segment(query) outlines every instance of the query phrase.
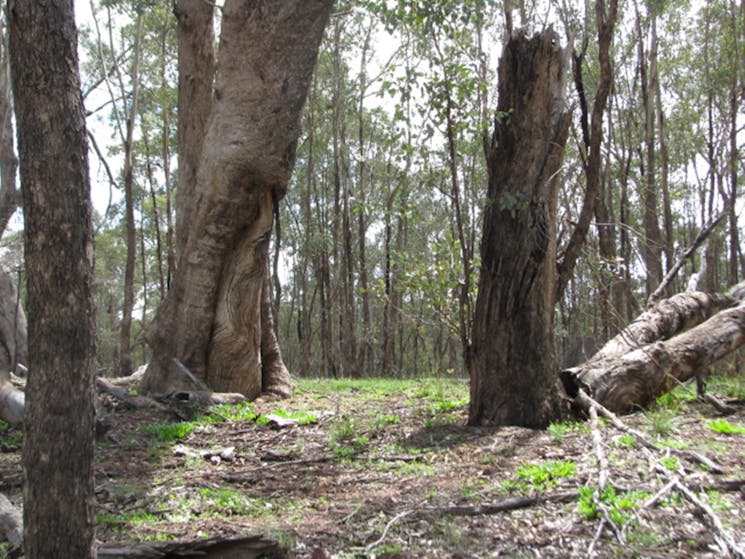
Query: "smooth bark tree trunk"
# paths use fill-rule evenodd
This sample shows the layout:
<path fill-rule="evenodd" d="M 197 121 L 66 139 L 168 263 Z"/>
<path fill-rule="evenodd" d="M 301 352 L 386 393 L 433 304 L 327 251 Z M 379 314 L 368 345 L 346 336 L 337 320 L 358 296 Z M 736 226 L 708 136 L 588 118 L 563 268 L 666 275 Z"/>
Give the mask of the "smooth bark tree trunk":
<path fill-rule="evenodd" d="M 233 0 L 224 4 L 218 68 L 215 81 L 215 100 L 203 145 L 197 176 L 198 192 L 188 236 L 171 289 L 147 335 L 154 355 L 145 377 L 144 389 L 154 392 L 170 391 L 185 384 L 175 358 L 216 391 L 238 392 L 255 399 L 264 388 L 287 394 L 291 384 L 285 368 L 271 366 L 270 371 L 283 371 L 282 376 L 267 382 L 263 375 L 265 358 L 269 363 L 280 354 L 275 346 L 266 357 L 261 344 L 276 345 L 276 339 L 264 338 L 263 324 L 271 323 L 262 314 L 267 267 L 267 245 L 272 226 L 273 203 L 284 196 L 294 163 L 302 107 L 305 100 L 322 34 L 332 6 L 331 0 L 288 0 L 266 3 Z"/>
<path fill-rule="evenodd" d="M 131 341 L 132 319 L 135 297 L 136 237 L 134 187 L 134 132 L 138 110 L 139 94 L 139 74 L 141 55 L 142 15 L 140 12 L 137 17 L 132 76 L 131 106 L 125 105 L 126 127 L 124 146 L 123 186 L 125 203 L 126 254 L 124 278 L 124 289 L 122 313 L 119 336 L 119 376 L 129 376 L 132 372 L 132 360 Z"/>
<path fill-rule="evenodd" d="M 507 41 L 499 66 L 499 105 L 491 142 L 486 148 L 489 177 L 488 204 L 484 213 L 484 229 L 481 247 L 481 268 L 473 331 L 473 343 L 468 361 L 471 378 L 470 424 L 518 425 L 541 428 L 560 416 L 560 410 L 553 341 L 553 314 L 556 285 L 556 210 L 560 172 L 570 119 L 566 111 L 564 94 L 568 60 L 555 31 L 548 30 L 532 38 L 516 33 Z"/>
<path fill-rule="evenodd" d="M 626 413 L 647 405 L 679 383 L 690 379 L 713 363 L 745 344 L 745 305 L 742 301 L 742 292 L 744 288 L 741 284 L 728 295 L 708 294 L 699 292 L 681 293 L 663 301 L 644 313 L 586 362 L 560 372 L 565 391 L 571 397 L 575 397 L 580 389 L 614 413 Z"/>
<path fill-rule="evenodd" d="M 198 197 L 201 193 L 197 175 L 209 118 L 213 105 L 213 85 L 216 63 L 214 23 L 214 4 L 200 0 L 178 0 L 174 5 L 174 11 L 177 21 L 178 59 L 178 187 L 176 191 L 176 237 L 175 250 L 177 259 L 182 255 L 186 247 L 190 227 L 193 221 Z"/>
<path fill-rule="evenodd" d="M 654 92 L 658 78 L 657 69 L 657 50 L 656 15 L 650 14 L 650 49 L 647 60 L 642 33 L 641 17 L 637 10 L 636 23 L 638 37 L 639 74 L 643 107 L 645 112 L 644 128 L 645 134 L 645 163 L 642 168 L 644 179 L 641 196 L 643 205 L 643 218 L 644 236 L 641 253 L 646 270 L 647 295 L 651 294 L 663 279 L 662 258 L 662 241 L 659 223 L 657 172 L 655 101 Z"/>
<path fill-rule="evenodd" d="M 25 478 L 23 487 L 25 554 L 28 559 L 59 557 L 94 558 L 93 477 L 94 427 L 94 380 L 96 371 L 95 310 L 93 294 L 93 249 L 86 130 L 78 67 L 77 38 L 72 1 L 54 0 L 45 3 L 8 0 L 8 13 L 12 72 L 17 123 L 25 225 L 25 255 L 28 301 L 29 370 L 26 391 L 23 456 Z"/>

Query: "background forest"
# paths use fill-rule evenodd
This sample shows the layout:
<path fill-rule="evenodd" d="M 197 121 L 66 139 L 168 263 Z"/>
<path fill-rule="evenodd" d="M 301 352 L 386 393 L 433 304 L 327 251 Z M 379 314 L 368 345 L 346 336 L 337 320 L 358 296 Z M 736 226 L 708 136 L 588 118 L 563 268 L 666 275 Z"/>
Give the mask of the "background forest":
<path fill-rule="evenodd" d="M 425 376 L 466 373 L 461 356 L 469 343 L 479 266 L 480 218 L 488 188 L 483 142 L 495 116 L 496 66 L 506 26 L 501 4 L 490 0 L 424 2 L 363 0 L 339 4 L 327 28 L 305 110 L 294 175 L 287 195 L 278 206 L 270 252 L 275 322 L 287 367 L 298 377 Z M 636 316 L 667 271 L 708 224 L 719 222 L 702 248 L 678 275 L 669 292 L 681 291 L 695 272 L 702 291 L 722 291 L 742 278 L 745 268 L 740 242 L 738 189 L 742 187 L 745 133 L 745 1 L 715 0 L 704 2 L 637 0 L 622 5 L 612 50 L 613 84 L 605 117 L 600 184 L 593 224 L 574 274 L 556 309 L 557 348 L 561 358 L 610 337 Z M 88 118 L 96 234 L 99 371 L 122 376 L 148 361 L 148 349 L 141 336 L 167 290 L 175 267 L 176 127 L 177 75 L 175 19 L 169 2 L 153 0 L 92 0 L 89 6 L 78 5 L 84 94 Z M 572 50 L 573 73 L 568 96 L 573 112 L 559 204 L 559 248 L 566 246 L 582 203 L 586 181 L 587 107 L 592 105 L 599 76 L 594 12 L 578 1 L 515 2 L 515 24 L 538 30 L 551 22 Z M 3 238 L 3 266 L 22 274 L 22 237 L 13 225 Z M 522 200 L 503 198 L 500 209 L 518 208 Z M 4 201 L 12 183 L 3 176 Z"/>

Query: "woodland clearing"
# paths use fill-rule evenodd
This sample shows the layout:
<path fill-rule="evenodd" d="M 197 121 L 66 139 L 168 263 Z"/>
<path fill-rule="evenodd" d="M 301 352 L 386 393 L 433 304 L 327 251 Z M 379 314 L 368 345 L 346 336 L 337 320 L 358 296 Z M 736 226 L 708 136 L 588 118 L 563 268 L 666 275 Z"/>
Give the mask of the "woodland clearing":
<path fill-rule="evenodd" d="M 114 425 L 96 445 L 97 541 L 107 544 L 260 535 L 276 542 L 276 550 L 265 557 L 331 558 L 518 557 L 723 557 L 726 536 L 742 551 L 745 531 L 745 383 L 731 377 L 712 379 L 710 389 L 737 411 L 725 418 L 709 405 L 695 400 L 695 387 L 680 387 L 649 408 L 621 419 L 658 449 L 644 448 L 635 437 L 602 420 L 558 423 L 543 431 L 509 427 L 494 429 L 466 427 L 468 390 L 466 379 L 388 380 L 300 380 L 292 399 L 223 406 L 205 410 L 187 422 L 162 411 L 130 410 L 104 395 Z M 3 425 L 0 432 L 0 490 L 16 503 L 20 500 L 22 432 Z M 601 475 L 607 477 L 604 491 L 595 494 Z M 715 466 L 701 464 L 702 455 Z"/>

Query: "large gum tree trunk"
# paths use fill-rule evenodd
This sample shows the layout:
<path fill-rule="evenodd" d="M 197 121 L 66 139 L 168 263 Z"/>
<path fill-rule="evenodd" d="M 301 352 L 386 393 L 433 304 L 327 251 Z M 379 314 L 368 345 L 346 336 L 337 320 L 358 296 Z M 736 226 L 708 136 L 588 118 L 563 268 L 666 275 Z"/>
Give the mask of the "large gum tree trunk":
<path fill-rule="evenodd" d="M 555 373 L 553 339 L 553 314 L 556 279 L 556 213 L 559 170 L 562 162 L 569 121 L 565 108 L 564 91 L 567 62 L 556 33 L 550 29 L 531 38 L 516 32 L 506 44 L 499 66 L 499 104 L 491 144 L 486 147 L 489 175 L 488 204 L 485 210 L 481 255 L 482 261 L 469 362 L 471 379 L 470 425 L 517 425 L 541 428 L 560 415 L 558 383 Z"/>
<path fill-rule="evenodd" d="M 273 204 L 284 196 L 294 162 L 300 118 L 325 25 L 333 3 L 329 0 L 285 0 L 270 2 L 232 0 L 224 6 L 212 111 L 203 145 L 197 176 L 197 196 L 187 239 L 171 289 L 147 335 L 154 352 L 143 387 L 152 392 L 164 392 L 184 385 L 184 378 L 173 360 L 178 360 L 215 390 L 240 392 L 253 399 L 262 391 L 289 392 L 290 380 L 282 361 L 276 339 L 266 328 L 271 325 L 268 305 L 262 304 L 267 293 L 267 243 L 271 231 Z"/>

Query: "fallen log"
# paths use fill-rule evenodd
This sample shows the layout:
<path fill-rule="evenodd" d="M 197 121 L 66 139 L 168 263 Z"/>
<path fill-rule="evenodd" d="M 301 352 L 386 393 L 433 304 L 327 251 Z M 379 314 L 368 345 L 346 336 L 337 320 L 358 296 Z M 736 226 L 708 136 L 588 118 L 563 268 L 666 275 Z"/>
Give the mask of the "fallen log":
<path fill-rule="evenodd" d="M 701 292 L 682 292 L 662 301 L 640 315 L 620 333 L 609 341 L 589 359 L 587 363 L 620 356 L 654 342 L 669 339 L 707 320 L 722 310 L 736 306 L 741 302 L 734 294 L 736 287 L 727 294 L 709 294 Z"/>
<path fill-rule="evenodd" d="M 608 344 L 586 363 L 560 372 L 560 377 L 568 395 L 575 399 L 582 390 L 596 401 L 614 413 L 626 413 L 647 405 L 679 383 L 695 377 L 697 373 L 745 344 L 745 301 L 734 307 L 721 311 L 691 329 L 662 341 L 650 341 L 647 335 L 649 323 L 643 325 L 638 320 L 628 328 L 634 332 L 624 336 L 623 332 L 618 336 L 614 346 Z M 677 324 L 673 329 L 659 328 L 655 334 L 677 332 L 698 319 L 692 308 L 684 305 L 675 319 L 660 321 L 666 325 Z M 714 309 L 718 297 L 701 294 L 680 294 L 674 297 L 689 295 L 688 301 L 699 300 L 702 309 Z"/>
<path fill-rule="evenodd" d="M 99 547 L 97 555 L 98 559 L 142 559 L 199 557 L 207 559 L 250 559 L 262 557 L 270 557 L 279 553 L 280 549 L 278 543 L 260 536 L 242 536 L 229 538 L 217 537 L 201 540 L 197 540 L 162 542 L 152 542 L 130 545 L 106 545 Z"/>

